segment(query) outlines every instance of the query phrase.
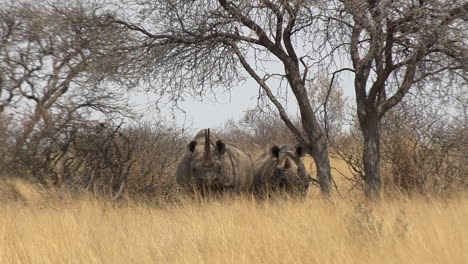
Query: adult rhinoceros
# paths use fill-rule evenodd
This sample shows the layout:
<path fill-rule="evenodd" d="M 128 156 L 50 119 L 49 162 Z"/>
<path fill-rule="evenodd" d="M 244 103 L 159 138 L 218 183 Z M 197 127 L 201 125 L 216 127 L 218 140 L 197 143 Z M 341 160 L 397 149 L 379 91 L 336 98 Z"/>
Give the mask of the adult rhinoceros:
<path fill-rule="evenodd" d="M 294 148 L 288 145 L 283 145 L 279 147 L 275 145 L 267 152 L 258 157 L 258 158 L 255 162 L 255 167 L 254 188 L 257 194 L 264 194 L 270 191 L 280 191 L 280 190 L 298 194 L 305 195 L 307 192 L 311 178 L 307 172 L 301 158 L 305 155 L 305 154 L 301 146 Z"/>
<path fill-rule="evenodd" d="M 249 154 L 228 143 L 225 143 L 215 135 L 210 135 L 210 129 L 203 129 L 198 132 L 193 141 L 189 142 L 187 152 L 178 167 L 176 174 L 176 179 L 179 184 L 186 187 L 191 187 L 199 190 L 203 193 L 207 190 L 219 190 L 232 189 L 239 192 L 248 190 L 252 187 L 254 174 L 253 162 Z"/>

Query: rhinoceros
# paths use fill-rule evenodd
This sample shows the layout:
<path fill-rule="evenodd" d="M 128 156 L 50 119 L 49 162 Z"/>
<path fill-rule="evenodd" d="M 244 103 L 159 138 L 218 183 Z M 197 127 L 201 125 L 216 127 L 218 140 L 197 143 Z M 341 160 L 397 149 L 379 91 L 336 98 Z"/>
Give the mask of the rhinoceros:
<path fill-rule="evenodd" d="M 268 192 L 273 191 L 284 191 L 295 194 L 306 195 L 311 179 L 305 168 L 305 167 L 301 158 L 306 154 L 301 146 L 294 147 L 287 145 L 283 145 L 279 147 L 275 145 L 267 152 L 258 157 L 255 163 L 254 190 L 260 195 L 264 195 Z"/>
<path fill-rule="evenodd" d="M 225 143 L 215 135 L 211 134 L 209 129 L 203 129 L 198 132 L 193 141 L 188 144 L 188 149 L 184 157 L 181 161 L 177 169 L 176 176 L 177 183 L 183 187 L 193 188 L 202 192 L 213 190 L 224 190 L 231 189 L 238 192 L 250 190 L 253 184 L 254 170 L 253 162 L 251 156 L 233 145 L 228 143 Z"/>

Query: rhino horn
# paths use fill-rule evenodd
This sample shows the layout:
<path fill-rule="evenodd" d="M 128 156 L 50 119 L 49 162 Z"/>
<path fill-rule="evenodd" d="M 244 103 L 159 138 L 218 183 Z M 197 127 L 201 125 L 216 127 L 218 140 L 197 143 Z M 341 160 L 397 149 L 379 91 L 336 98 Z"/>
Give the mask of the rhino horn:
<path fill-rule="evenodd" d="M 204 155 L 204 164 L 207 165 L 211 165 L 212 163 L 211 151 L 210 146 L 210 129 L 206 129 L 205 132 L 205 138 Z"/>

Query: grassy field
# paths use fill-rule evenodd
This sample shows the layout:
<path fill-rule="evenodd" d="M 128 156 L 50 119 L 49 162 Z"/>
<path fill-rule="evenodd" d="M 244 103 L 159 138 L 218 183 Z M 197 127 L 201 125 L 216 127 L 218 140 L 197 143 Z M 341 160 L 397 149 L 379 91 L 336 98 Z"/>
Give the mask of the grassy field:
<path fill-rule="evenodd" d="M 3 201 L 0 206 L 0 263 L 262 263 L 468 263 L 468 197 L 462 197 L 440 200 L 419 197 L 386 200 L 377 205 L 365 205 L 356 198 L 352 200 L 339 199 L 324 201 L 314 194 L 302 201 L 291 199 L 272 200 L 260 202 L 248 197 L 225 198 L 207 201 L 198 201 L 183 199 L 176 203 L 155 207 L 145 203 L 129 202 L 117 207 L 94 198 L 68 199 L 56 199 L 20 182 L 15 182 L 16 196 L 22 196 L 22 202 L 6 201 L 7 189 L 0 192 Z"/>

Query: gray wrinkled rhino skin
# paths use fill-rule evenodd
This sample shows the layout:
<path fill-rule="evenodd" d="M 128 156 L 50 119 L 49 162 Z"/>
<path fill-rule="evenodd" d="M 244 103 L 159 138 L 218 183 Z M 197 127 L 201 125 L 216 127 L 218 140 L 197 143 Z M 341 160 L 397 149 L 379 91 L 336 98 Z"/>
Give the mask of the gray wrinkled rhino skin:
<path fill-rule="evenodd" d="M 270 192 L 281 191 L 285 191 L 294 194 L 306 195 L 311 178 L 307 172 L 301 158 L 306 154 L 304 152 L 301 146 L 294 148 L 288 145 L 283 145 L 279 147 L 275 145 L 267 152 L 258 157 L 255 163 L 254 190 L 258 194 L 263 195 Z"/>
<path fill-rule="evenodd" d="M 238 192 L 250 190 L 253 184 L 254 171 L 253 162 L 251 156 L 238 148 L 228 143 L 224 143 L 220 138 L 210 133 L 209 129 L 203 129 L 198 132 L 193 141 L 189 143 L 187 152 L 177 168 L 176 177 L 177 183 L 183 187 L 190 188 L 194 188 L 203 192 L 206 190 L 223 190 L 232 189 Z"/>

